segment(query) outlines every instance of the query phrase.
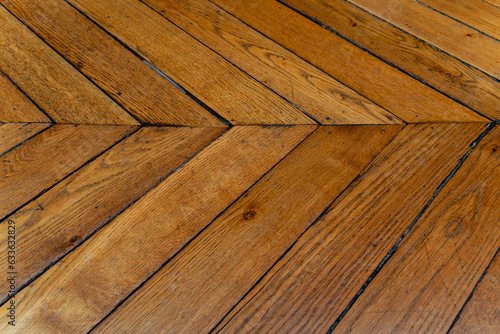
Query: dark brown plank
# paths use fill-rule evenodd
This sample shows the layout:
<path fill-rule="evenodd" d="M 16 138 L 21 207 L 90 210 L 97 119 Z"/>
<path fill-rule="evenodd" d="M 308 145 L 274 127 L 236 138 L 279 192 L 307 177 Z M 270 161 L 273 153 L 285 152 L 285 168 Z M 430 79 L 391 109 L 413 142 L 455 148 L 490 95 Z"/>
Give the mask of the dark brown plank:
<path fill-rule="evenodd" d="M 33 33 L 4 8 L 0 5 L 0 33 L 2 37 L 0 41 L 0 70 L 4 73 L 57 123 L 106 124 L 121 124 L 136 125 L 140 124 L 121 108 Z"/>
<path fill-rule="evenodd" d="M 36 0 L 30 1 L 12 0 L 1 0 L 0 3 L 20 19 L 99 87 L 138 119 L 146 124 L 165 125 L 208 126 L 224 126 L 216 118 L 168 81 L 112 38 L 63 0 Z"/>
<path fill-rule="evenodd" d="M 497 221 L 500 216 L 500 128 L 496 128 L 483 139 L 434 201 L 392 257 L 378 274 L 339 324 L 337 332 L 416 332 L 425 333 L 434 332 L 443 333 L 447 331 L 484 271 L 500 246 L 500 226 Z"/>
<path fill-rule="evenodd" d="M 68 333 L 86 333 L 121 301 L 218 215 L 313 130 L 315 126 L 296 126 L 292 127 L 234 127 L 215 141 L 97 233 L 91 238 L 67 255 L 31 284 L 17 294 L 15 298 L 18 305 L 17 312 L 24 315 L 15 331 L 34 333 L 42 331 Z M 0 322 L 0 329 L 8 333 L 13 331 L 12 327 Z"/>
<path fill-rule="evenodd" d="M 381 106 L 405 121 L 409 123 L 487 121 L 475 113 L 398 70 L 316 24 L 276 1 L 254 0 L 211 0 L 252 27 L 327 73 L 342 83 Z M 491 100 L 490 107 L 478 108 L 481 112 L 497 115 L 500 100 L 498 88 L 487 93 L 481 90 L 475 91 L 467 89 L 463 99 L 478 99 L 478 104 L 483 105 L 489 96 Z M 492 87 L 499 86 L 494 81 Z M 448 92 L 456 92 L 456 87 Z"/>
<path fill-rule="evenodd" d="M 7 151 L 22 143 L 24 141 L 35 135 L 46 128 L 51 125 L 48 123 L 5 123 L 0 125 L 0 155 L 2 155 Z"/>
<path fill-rule="evenodd" d="M 0 158 L 0 193 L 9 195 L 0 197 L 0 219 L 28 201 L 43 190 L 53 185 L 91 158 L 100 153 L 119 140 L 126 134 L 132 131 L 133 127 L 125 126 L 55 125 L 7 153 Z"/>
<path fill-rule="evenodd" d="M 222 322 L 223 332 L 292 333 L 296 332 L 315 333 L 325 333 L 351 300 L 433 194 L 436 188 L 457 163 L 460 157 L 469 149 L 469 145 L 483 129 L 484 125 L 476 124 L 408 125 L 379 155 L 368 170 L 332 205 L 330 211 L 300 238 L 294 246 L 265 276 Z"/>
<path fill-rule="evenodd" d="M 75 6 L 163 72 L 181 85 L 216 112 L 233 124 L 316 124 L 313 120 L 242 71 L 141 2 L 136 0 L 68 0 Z"/>

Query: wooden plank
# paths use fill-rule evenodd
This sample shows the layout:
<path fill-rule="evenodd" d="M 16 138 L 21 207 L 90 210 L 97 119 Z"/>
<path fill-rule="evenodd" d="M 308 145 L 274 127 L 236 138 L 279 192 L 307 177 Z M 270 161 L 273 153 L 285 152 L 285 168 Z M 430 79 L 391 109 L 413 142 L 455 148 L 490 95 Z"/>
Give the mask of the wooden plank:
<path fill-rule="evenodd" d="M 488 35 L 497 39 L 500 39 L 500 8 L 497 7 L 481 0 L 466 0 L 468 1 L 458 0 L 454 1 L 450 0 L 419 0 L 420 2 L 433 8 L 434 9 L 439 11 Z"/>
<path fill-rule="evenodd" d="M 293 127 L 234 127 L 206 148 L 79 247 L 74 250 L 15 296 L 18 314 L 23 314 L 23 319 L 14 330 L 29 333 L 44 332 L 86 333 L 121 301 L 171 257 L 189 240 L 195 236 L 218 215 L 313 130 L 315 126 L 297 126 Z M 1 321 L 0 328 L 7 333 L 14 329 Z"/>
<path fill-rule="evenodd" d="M 37 199 L 6 219 L 14 222 L 17 230 L 17 258 L 23 259 L 16 264 L 17 272 L 16 283 L 18 290 L 49 266 L 76 247 L 92 233 L 123 210 L 132 202 L 136 200 L 197 152 L 205 147 L 222 132 L 223 128 L 162 128 L 148 127 L 142 129 L 109 150 L 92 162 L 60 183 Z M 0 244 L 7 244 L 7 233 L 0 235 Z M 0 263 L 7 263 L 7 253 L 0 254 Z M 1 290 L 0 300 L 4 302 L 7 297 L 7 291 Z"/>
<path fill-rule="evenodd" d="M 21 92 L 0 70 L 0 85 L 2 92 L 0 95 L 0 122 L 50 122 L 47 116 L 42 113 L 27 97 L 23 92 Z"/>
<path fill-rule="evenodd" d="M 139 1 L 133 0 L 68 0 L 108 31 L 143 57 L 156 67 L 181 85 L 216 112 L 233 124 L 315 124 L 315 122 L 261 84 L 148 7 Z"/>
<path fill-rule="evenodd" d="M 500 257 L 497 253 L 485 275 L 475 290 L 471 298 L 467 303 L 462 311 L 458 320 L 450 330 L 451 334 L 495 333 L 500 327 Z"/>
<path fill-rule="evenodd" d="M 138 125 L 139 123 L 135 120 L 54 51 L 4 8 L 0 5 L 0 33 L 2 37 L 0 41 L 0 70 L 4 73 L 57 123 L 113 124 L 121 124 Z"/>
<path fill-rule="evenodd" d="M 330 207 L 330 211 L 300 238 L 290 251 L 279 261 L 221 323 L 219 328 L 224 332 L 291 333 L 297 332 L 314 333 L 325 333 L 359 290 L 373 271 L 430 198 L 440 183 L 458 162 L 459 158 L 469 149 L 469 145 L 482 130 L 482 125 L 477 124 L 408 125 L 381 153 L 366 172 Z"/>
<path fill-rule="evenodd" d="M 216 118 L 133 54 L 63 0 L 36 0 L 27 2 L 18 0 L 1 0 L 0 3 L 21 20 L 99 87 L 143 123 L 159 125 L 212 126 L 224 126 Z"/>
<path fill-rule="evenodd" d="M 219 321 L 279 258 L 356 176 L 400 130 L 401 126 L 383 126 L 361 127 L 346 126 L 342 127 L 322 127 L 313 134 L 224 213 L 187 247 L 108 317 L 95 329 L 95 333 L 128 331 L 139 332 L 208 333 Z M 361 150 L 358 142 L 367 143 Z"/>
<path fill-rule="evenodd" d="M 372 102 L 366 99 L 274 42 L 249 27 L 219 7 L 207 0 L 189 0 L 185 1 L 169 0 L 148 0 L 144 2 L 185 31 L 190 34 L 280 95 L 303 109 L 316 120 L 323 124 L 390 124 L 401 123 L 397 118 Z"/>
<path fill-rule="evenodd" d="M 287 0 L 287 2 L 299 10 L 305 12 L 314 17 L 355 43 L 369 50 L 375 54 L 423 81 L 442 92 L 462 102 L 486 116 L 498 119 L 500 115 L 498 108 L 500 104 L 500 83 L 482 72 L 439 50 L 427 43 L 345 1 L 341 0 L 314 0 L 305 2 L 297 0 Z M 422 25 L 422 20 L 415 19 L 418 25 Z M 434 28 L 436 24 L 432 23 L 428 26 Z M 475 51 L 484 50 L 483 46 Z"/>
<path fill-rule="evenodd" d="M 338 332 L 417 332 L 446 332 L 470 294 L 475 285 L 500 246 L 500 226 L 497 221 L 500 216 L 500 163 L 500 131 L 498 127 L 488 134 L 472 153 L 434 201 L 392 257 L 378 274 L 339 324 Z"/>
<path fill-rule="evenodd" d="M 0 219 L 4 218 L 9 213 L 25 203 L 42 191 L 56 183 L 87 161 L 107 148 L 131 131 L 134 127 L 124 126 L 94 126 L 55 125 L 2 156 L 0 160 L 0 192 L 9 196 L 0 196 Z"/>
<path fill-rule="evenodd" d="M 211 0 L 249 25 L 317 67 L 352 89 L 376 103 L 407 122 L 413 123 L 432 122 L 453 122 L 486 121 L 475 113 L 398 70 L 316 24 L 289 8 L 275 1 L 255 0 Z M 474 91 L 469 87 L 462 95 L 463 101 L 469 103 L 468 99 L 477 100 L 473 107 L 486 114 L 499 115 L 498 110 L 500 104 L 499 89 L 485 92 L 488 87 L 498 87 L 497 83 L 492 81 L 482 89 Z M 451 95 L 458 91 L 458 87 L 446 91 Z M 460 83 L 465 87 L 473 85 L 467 82 Z M 488 105 L 488 98 L 492 101 Z"/>
<path fill-rule="evenodd" d="M 31 137 L 50 126 L 50 123 L 6 123 L 0 125 L 0 156 L 9 150 L 20 144 Z"/>

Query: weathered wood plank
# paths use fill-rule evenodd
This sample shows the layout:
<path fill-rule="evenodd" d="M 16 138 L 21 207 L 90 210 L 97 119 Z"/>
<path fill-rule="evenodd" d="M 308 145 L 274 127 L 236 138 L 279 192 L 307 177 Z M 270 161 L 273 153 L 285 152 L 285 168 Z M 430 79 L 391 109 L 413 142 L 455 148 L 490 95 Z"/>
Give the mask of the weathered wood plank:
<path fill-rule="evenodd" d="M 500 191 L 500 130 L 498 127 L 488 134 L 472 152 L 459 170 L 436 198 L 392 257 L 368 286 L 364 292 L 339 324 L 337 332 L 400 332 L 407 333 L 416 332 L 423 333 L 447 331 L 482 274 L 500 246 Z"/>
<path fill-rule="evenodd" d="M 437 187 L 458 162 L 459 158 L 469 149 L 469 145 L 482 130 L 483 125 L 475 124 L 424 125 L 408 126 L 383 150 L 370 167 L 330 208 L 330 212 L 309 229 L 292 248 L 264 277 L 221 323 L 224 332 L 292 333 L 301 331 L 307 333 L 325 333 L 359 290 L 373 271 L 430 198 Z"/>
<path fill-rule="evenodd" d="M 56 183 L 84 163 L 110 146 L 132 130 L 134 128 L 129 126 L 55 125 L 7 153 L 0 158 L 0 193 L 5 195 L 0 197 L 0 219 L 28 201 L 42 191 Z"/>
<path fill-rule="evenodd" d="M 145 2 L 162 15 L 249 74 L 288 100 L 302 108 L 322 124 L 390 124 L 401 123 L 396 117 L 350 89 L 282 47 L 246 25 L 216 5 L 206 0 L 189 0 L 185 1 L 173 0 L 146 0 Z"/>
<path fill-rule="evenodd" d="M 475 113 L 398 70 L 338 36 L 321 27 L 287 7 L 275 1 L 255 0 L 211 0 L 252 27 L 327 73 L 342 83 L 381 106 L 405 121 L 411 123 L 487 121 Z M 499 84 L 493 81 L 475 80 L 469 78 L 459 86 L 467 87 L 460 99 L 485 114 L 500 116 L 498 109 L 500 102 Z M 441 68 L 440 61 L 425 69 Z M 459 90 L 455 87 L 446 91 L 451 96 Z M 429 75 L 420 72 L 421 77 L 429 83 Z M 472 90 L 472 85 L 483 84 L 481 89 Z M 454 80 L 456 71 L 441 73 L 452 73 Z M 333 25 L 329 21 L 324 24 Z M 471 99 L 477 103 L 471 104 Z M 449 83 L 450 78 L 445 77 Z"/>
<path fill-rule="evenodd" d="M 119 124 L 138 125 L 139 123 L 135 120 L 81 74 L 19 21 L 2 6 L 0 6 L 0 33 L 2 37 L 0 41 L 0 70 L 4 73 L 27 95 L 38 105 L 57 123 L 110 124 Z"/>
<path fill-rule="evenodd" d="M 143 123 L 159 125 L 212 126 L 223 126 L 224 124 L 217 119 L 142 61 L 63 0 L 36 0 L 32 1 L 10 0 L 1 0 L 0 3 L 21 20 L 71 63 L 116 101 Z"/>
<path fill-rule="evenodd" d="M 163 72 L 181 85 L 216 112 L 233 124 L 316 124 L 314 121 L 280 97 L 179 28 L 138 0 L 68 0 L 73 4 L 107 30 Z"/>
<path fill-rule="evenodd" d="M 121 301 L 171 257 L 228 206 L 313 130 L 315 126 L 297 126 L 293 127 L 234 127 L 215 141 L 93 236 L 62 259 L 16 296 L 18 314 L 24 315 L 15 330 L 32 333 L 43 331 L 54 333 L 86 333 Z M 0 322 L 0 328 L 7 333 L 13 331 L 13 327 Z"/>
<path fill-rule="evenodd" d="M 4 154 L 7 151 L 22 143 L 24 141 L 35 135 L 50 125 L 49 123 L 5 123 L 0 125 L 0 156 Z"/>

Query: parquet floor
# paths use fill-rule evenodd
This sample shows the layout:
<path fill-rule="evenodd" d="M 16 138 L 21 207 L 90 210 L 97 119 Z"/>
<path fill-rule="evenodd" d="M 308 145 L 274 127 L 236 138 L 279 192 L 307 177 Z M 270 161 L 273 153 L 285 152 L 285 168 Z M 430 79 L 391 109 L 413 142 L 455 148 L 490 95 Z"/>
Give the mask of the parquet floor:
<path fill-rule="evenodd" d="M 78 333 L 500 333 L 500 105 L 500 1 L 493 0 L 0 0 L 0 260 L 2 273 L 0 333 Z"/>

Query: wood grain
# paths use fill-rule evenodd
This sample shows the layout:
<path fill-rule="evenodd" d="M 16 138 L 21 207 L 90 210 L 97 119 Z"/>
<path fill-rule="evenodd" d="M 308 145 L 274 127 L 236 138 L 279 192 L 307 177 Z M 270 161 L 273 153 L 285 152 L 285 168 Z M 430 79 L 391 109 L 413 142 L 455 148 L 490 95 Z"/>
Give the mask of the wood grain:
<path fill-rule="evenodd" d="M 135 120 L 54 51 L 4 8 L 0 5 L 0 33 L 2 37 L 0 41 L 0 70 L 4 73 L 57 123 L 110 124 L 119 124 L 138 125 L 139 123 Z"/>
<path fill-rule="evenodd" d="M 465 64 L 459 60 L 437 49 L 433 46 L 386 22 L 343 0 L 314 0 L 305 2 L 297 0 L 286 0 L 287 3 L 315 18 L 355 43 L 364 47 L 380 57 L 418 78 L 440 91 L 462 102 L 486 116 L 496 119 L 500 118 L 499 108 L 500 104 L 500 83 L 482 72 Z M 417 23 L 422 25 L 422 20 L 414 18 Z M 435 25 L 431 23 L 428 27 L 433 29 Z"/>
<path fill-rule="evenodd" d="M 228 206 L 313 130 L 315 126 L 296 126 L 292 127 L 234 127 L 215 141 L 102 229 L 86 242 L 63 258 L 35 281 L 17 294 L 18 313 L 23 315 L 23 321 L 16 327 L 17 331 L 33 333 L 41 332 L 60 333 L 86 333 L 121 301 L 214 219 L 218 214 Z M 0 322 L 0 328 L 7 333 L 12 332 L 12 327 Z"/>
<path fill-rule="evenodd" d="M 4 154 L 6 151 L 10 150 L 36 134 L 50 126 L 50 123 L 5 123 L 0 125 L 0 156 Z"/>
<path fill-rule="evenodd" d="M 81 243 L 93 232 L 126 208 L 130 203 L 136 200 L 197 152 L 202 149 L 223 132 L 223 128 L 162 128 L 148 127 L 142 129 L 109 150 L 92 162 L 61 182 L 37 199 L 6 219 L 16 222 L 17 257 L 23 261 L 18 261 L 16 283 L 19 288 Z M 0 244 L 7 244 L 7 233 L 0 235 Z M 0 254 L 0 263 L 7 263 L 7 253 Z M 0 300 L 4 302 L 8 292 L 3 289 L 0 293 Z"/>
<path fill-rule="evenodd" d="M 233 124 L 315 124 L 315 122 L 251 77 L 199 42 L 182 30 L 139 1 L 133 0 L 68 0 L 73 4 L 160 70 L 177 82 L 220 115 Z"/>
<path fill-rule="evenodd" d="M 255 0 L 211 0 L 252 27 L 312 64 L 316 66 L 355 91 L 378 104 L 405 121 L 411 123 L 487 121 L 474 112 L 457 103 L 373 56 L 338 36 L 321 27 L 289 8 L 275 1 Z M 484 104 L 488 96 L 491 100 L 490 107 L 477 109 L 485 113 L 489 109 L 489 114 L 498 115 L 498 107 L 500 103 L 498 88 L 488 93 L 481 91 L 472 93 L 469 88 L 464 95 L 464 99 L 477 99 L 480 105 Z M 493 87 L 498 86 L 495 82 L 489 85 Z M 450 92 L 456 92 L 454 87 Z"/>
<path fill-rule="evenodd" d="M 408 125 L 377 157 L 370 167 L 343 194 L 330 208 L 328 213 L 301 237 L 293 247 L 264 277 L 221 323 L 222 332 L 289 333 L 299 332 L 312 333 L 325 333 L 351 300 L 433 194 L 440 183 L 458 162 L 459 158 L 469 149 L 469 145 L 482 130 L 483 124 L 443 125 Z"/>
<path fill-rule="evenodd" d="M 34 31 L 74 66 L 134 116 L 145 124 L 167 125 L 204 126 L 223 126 L 225 125 L 133 54 L 63 0 L 36 0 L 32 1 L 10 0 L 0 0 L 2 4 Z"/>
<path fill-rule="evenodd" d="M 500 246 L 500 208 L 498 204 L 500 200 L 500 129 L 491 131 L 474 150 L 458 171 L 437 197 L 392 257 L 370 284 L 341 322 L 335 332 L 428 332 L 446 332 L 482 274 Z"/>
<path fill-rule="evenodd" d="M 23 92 L 21 92 L 0 70 L 0 85 L 1 89 L 0 100 L 0 122 L 50 122 L 47 116 L 42 113 L 28 98 Z"/>
<path fill-rule="evenodd" d="M 366 99 L 274 42 L 268 39 L 219 7 L 207 0 L 148 0 L 144 2 L 185 31 L 196 38 L 280 95 L 303 109 L 316 120 L 323 124 L 388 124 L 401 123 L 397 118 L 372 102 Z"/>
<path fill-rule="evenodd" d="M 500 258 L 497 253 L 485 275 L 475 290 L 471 298 L 467 303 L 462 311 L 458 320 L 450 330 L 450 334 L 474 334 L 493 333 L 497 332 L 500 327 Z"/>
<path fill-rule="evenodd" d="M 127 126 L 55 125 L 2 156 L 0 160 L 0 193 L 7 195 L 0 197 L 0 219 L 28 201 L 42 191 L 56 183 L 90 159 L 103 151 L 134 129 Z"/>
<path fill-rule="evenodd" d="M 207 333 L 279 258 L 356 176 L 400 130 L 401 126 L 386 126 L 358 127 L 345 126 L 341 127 L 321 127 L 228 209 L 197 238 L 98 326 L 95 331 L 101 333 L 127 331 L 140 332 Z M 368 143 L 361 149 L 352 149 L 360 142 Z"/>

